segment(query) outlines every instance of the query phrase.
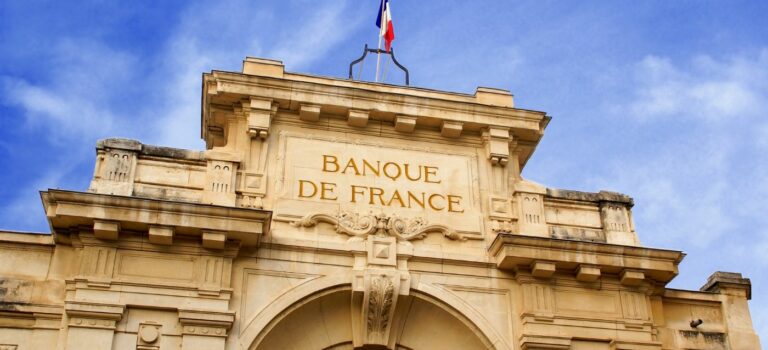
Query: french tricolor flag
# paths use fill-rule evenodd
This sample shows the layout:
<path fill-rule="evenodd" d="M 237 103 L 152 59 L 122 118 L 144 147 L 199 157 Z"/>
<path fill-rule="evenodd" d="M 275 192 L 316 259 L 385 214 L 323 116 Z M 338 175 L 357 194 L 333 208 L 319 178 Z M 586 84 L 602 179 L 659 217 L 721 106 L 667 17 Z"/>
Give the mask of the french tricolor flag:
<path fill-rule="evenodd" d="M 380 6 L 376 24 L 380 29 L 380 35 L 385 41 L 385 50 L 390 52 L 391 46 L 391 42 L 395 39 L 394 33 L 391 12 L 389 0 L 382 0 Z"/>

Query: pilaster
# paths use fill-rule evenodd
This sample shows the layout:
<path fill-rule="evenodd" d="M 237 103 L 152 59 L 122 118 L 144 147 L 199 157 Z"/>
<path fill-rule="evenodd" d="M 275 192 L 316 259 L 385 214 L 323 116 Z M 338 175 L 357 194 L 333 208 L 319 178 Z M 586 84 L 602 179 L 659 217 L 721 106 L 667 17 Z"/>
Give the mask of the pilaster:
<path fill-rule="evenodd" d="M 222 312 L 199 310 L 193 310 L 179 309 L 179 321 L 182 327 L 182 346 L 181 350 L 221 350 L 225 349 L 228 332 L 231 328 L 235 317 L 233 312 Z"/>
<path fill-rule="evenodd" d="M 65 349 L 70 350 L 79 350 L 83 349 L 96 350 L 111 350 L 113 347 L 113 340 L 117 322 L 121 320 L 125 307 L 124 305 L 83 302 L 73 302 L 71 301 L 66 303 L 65 310 L 67 318 L 67 337 Z"/>

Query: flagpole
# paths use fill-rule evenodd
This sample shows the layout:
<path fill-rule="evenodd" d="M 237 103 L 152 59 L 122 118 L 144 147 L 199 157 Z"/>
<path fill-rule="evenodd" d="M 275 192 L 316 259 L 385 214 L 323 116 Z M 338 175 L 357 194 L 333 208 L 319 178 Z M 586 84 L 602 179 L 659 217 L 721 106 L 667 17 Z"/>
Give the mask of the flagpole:
<path fill-rule="evenodd" d="M 380 31 L 378 35 L 378 50 L 380 51 L 381 49 L 381 43 L 382 39 L 381 30 L 384 26 L 385 25 L 384 20 L 385 20 L 384 15 L 385 7 L 384 9 L 385 1 L 386 0 L 381 0 L 381 11 L 379 15 L 381 20 L 380 21 Z M 377 61 L 375 77 L 375 82 L 378 82 L 379 76 L 380 56 L 380 52 L 378 52 L 377 50 Z"/>

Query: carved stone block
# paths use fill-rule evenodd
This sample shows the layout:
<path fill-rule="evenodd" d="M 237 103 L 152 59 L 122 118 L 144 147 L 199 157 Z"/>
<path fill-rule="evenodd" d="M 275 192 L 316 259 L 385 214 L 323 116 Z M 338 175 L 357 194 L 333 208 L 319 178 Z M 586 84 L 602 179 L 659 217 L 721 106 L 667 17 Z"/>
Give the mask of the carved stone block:
<path fill-rule="evenodd" d="M 489 127 L 483 134 L 487 156 L 493 165 L 497 165 L 504 166 L 508 163 L 510 154 L 510 142 L 511 140 L 509 130 L 508 128 Z"/>
<path fill-rule="evenodd" d="M 577 269 L 576 276 L 577 280 L 585 282 L 593 282 L 599 279 L 601 274 L 600 268 L 595 266 L 584 265 L 580 265 Z"/>
<path fill-rule="evenodd" d="M 416 122 L 416 118 L 402 115 L 395 116 L 395 130 L 399 132 L 407 133 L 411 133 L 415 130 Z"/>
<path fill-rule="evenodd" d="M 173 239 L 174 231 L 172 227 L 164 226 L 153 225 L 149 227 L 148 234 L 148 239 L 150 243 L 162 245 L 171 245 Z"/>
<path fill-rule="evenodd" d="M 120 229 L 120 226 L 118 222 L 101 220 L 94 220 L 94 224 L 93 228 L 94 234 L 97 238 L 107 240 L 116 240 L 118 237 Z"/>
<path fill-rule="evenodd" d="M 161 325 L 157 323 L 153 322 L 147 322 L 143 323 L 140 323 L 137 334 L 137 350 L 160 350 L 161 330 Z"/>
<path fill-rule="evenodd" d="M 264 139 L 268 136 L 271 120 L 278 106 L 274 105 L 273 104 L 271 99 L 260 99 L 251 97 L 251 98 L 241 102 L 243 113 L 247 116 L 248 128 L 248 135 L 253 138 L 256 137 Z"/>
<path fill-rule="evenodd" d="M 460 137 L 463 129 L 463 123 L 459 122 L 447 121 L 443 121 L 441 132 L 441 136 L 451 138 L 456 138 Z"/>
<path fill-rule="evenodd" d="M 397 245 L 396 237 L 389 237 L 369 236 L 366 242 L 367 250 L 367 259 L 368 264 L 391 266 L 396 266 L 396 257 L 397 253 L 396 249 Z"/>
<path fill-rule="evenodd" d="M 534 261 L 531 265 L 531 272 L 533 276 L 540 278 L 550 278 L 554 274 L 556 270 L 556 266 L 554 263 L 538 261 Z"/>
<path fill-rule="evenodd" d="M 400 281 L 399 274 L 393 270 L 382 270 L 368 269 L 365 274 L 365 290 L 363 298 L 362 315 L 362 327 L 363 333 L 361 341 L 361 345 L 375 345 L 386 346 L 389 342 L 389 335 L 399 293 L 400 287 Z"/>
<path fill-rule="evenodd" d="M 627 286 L 637 286 L 641 284 L 645 278 L 644 272 L 629 270 L 625 270 L 621 273 L 620 278 L 621 284 Z"/>
<path fill-rule="evenodd" d="M 369 118 L 369 113 L 366 111 L 349 109 L 348 114 L 348 125 L 355 127 L 364 127 L 367 125 Z"/>
<path fill-rule="evenodd" d="M 235 185 L 236 174 L 238 163 L 233 161 L 218 160 L 214 159 L 209 159 L 206 171 L 206 183 L 202 198 L 203 203 L 208 204 L 234 206 L 236 202 Z"/>
<path fill-rule="evenodd" d="M 319 120 L 320 112 L 320 106 L 318 105 L 305 104 L 301 104 L 299 111 L 300 119 L 304 121 L 315 122 Z"/>
<path fill-rule="evenodd" d="M 520 234 L 524 235 L 544 237 L 548 237 L 549 233 L 546 222 L 544 212 L 543 196 L 539 193 L 521 192 L 517 192 L 515 196 L 519 212 L 519 216 L 518 222 Z"/>
<path fill-rule="evenodd" d="M 203 247 L 210 249 L 222 249 L 225 247 L 226 239 L 226 234 L 222 232 L 204 231 L 202 235 L 202 243 Z"/>

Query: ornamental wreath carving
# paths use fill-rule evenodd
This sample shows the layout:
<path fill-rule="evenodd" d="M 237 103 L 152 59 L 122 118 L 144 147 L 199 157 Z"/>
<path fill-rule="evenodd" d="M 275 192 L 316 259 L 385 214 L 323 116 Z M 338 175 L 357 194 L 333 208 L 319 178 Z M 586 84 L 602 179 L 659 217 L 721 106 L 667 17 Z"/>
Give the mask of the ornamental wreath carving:
<path fill-rule="evenodd" d="M 371 213 L 363 215 L 349 212 L 340 212 L 334 215 L 319 213 L 306 214 L 302 219 L 290 223 L 296 227 L 311 227 L 323 222 L 335 225 L 336 232 L 359 238 L 364 238 L 370 235 L 385 236 L 394 236 L 400 241 L 408 241 L 422 239 L 429 233 L 440 233 L 451 240 L 467 240 L 465 236 L 444 225 L 436 224 L 430 224 L 423 217 L 403 218 L 396 215 L 378 214 Z"/>

